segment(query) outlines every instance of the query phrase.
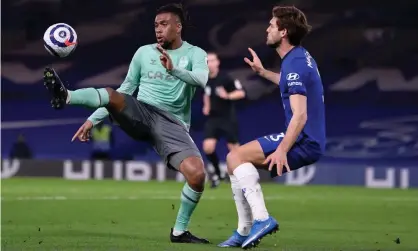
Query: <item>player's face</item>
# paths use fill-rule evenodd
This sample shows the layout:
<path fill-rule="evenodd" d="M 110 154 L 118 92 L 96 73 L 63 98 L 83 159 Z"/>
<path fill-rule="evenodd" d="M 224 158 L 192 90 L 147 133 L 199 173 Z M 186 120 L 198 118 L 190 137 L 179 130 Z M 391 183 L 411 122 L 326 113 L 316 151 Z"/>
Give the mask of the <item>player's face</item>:
<path fill-rule="evenodd" d="M 207 58 L 208 62 L 208 67 L 210 72 L 216 72 L 219 68 L 220 62 L 216 54 L 210 53 L 209 53 Z"/>
<path fill-rule="evenodd" d="M 174 14 L 170 13 L 161 13 L 156 16 L 154 24 L 157 43 L 161 45 L 164 48 L 168 48 L 181 32 L 181 24 L 178 20 L 178 19 Z"/>
<path fill-rule="evenodd" d="M 277 23 L 277 18 L 273 17 L 270 21 L 269 26 L 266 31 L 267 31 L 267 39 L 266 44 L 271 47 L 274 48 L 275 48 L 279 47 L 285 34 L 287 33 L 286 29 L 279 31 L 279 29 Z"/>

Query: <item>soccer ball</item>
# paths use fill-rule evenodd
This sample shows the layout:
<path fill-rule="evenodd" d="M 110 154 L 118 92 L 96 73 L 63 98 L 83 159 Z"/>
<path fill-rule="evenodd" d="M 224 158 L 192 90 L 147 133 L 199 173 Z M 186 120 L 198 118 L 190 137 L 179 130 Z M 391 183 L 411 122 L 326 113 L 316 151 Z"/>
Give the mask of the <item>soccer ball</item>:
<path fill-rule="evenodd" d="M 62 58 L 66 57 L 73 53 L 76 48 L 77 44 L 78 44 L 77 35 L 74 29 L 70 25 L 63 23 L 59 23 L 52 25 L 48 28 L 44 34 L 44 46 L 47 51 L 52 55 L 57 57 Z"/>

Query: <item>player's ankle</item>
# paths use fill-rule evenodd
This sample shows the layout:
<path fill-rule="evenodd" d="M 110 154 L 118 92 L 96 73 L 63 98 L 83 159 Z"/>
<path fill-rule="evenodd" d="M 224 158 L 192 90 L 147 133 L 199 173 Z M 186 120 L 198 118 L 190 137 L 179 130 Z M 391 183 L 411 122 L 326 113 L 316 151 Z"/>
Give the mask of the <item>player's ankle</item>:
<path fill-rule="evenodd" d="M 242 236 L 248 236 L 250 232 L 252 226 L 250 225 L 246 226 L 239 226 L 237 230 L 237 233 L 241 235 Z"/>
<path fill-rule="evenodd" d="M 254 216 L 254 220 L 259 221 L 264 221 L 268 220 L 269 216 L 269 213 L 266 211 L 261 211 L 263 212 L 258 212 L 253 214 Z"/>
<path fill-rule="evenodd" d="M 67 90 L 66 91 L 67 95 L 66 100 L 66 104 L 69 104 L 71 99 L 71 91 Z"/>
<path fill-rule="evenodd" d="M 173 229 L 173 233 L 171 233 L 175 236 L 179 236 L 181 235 L 186 231 L 182 230 Z"/>

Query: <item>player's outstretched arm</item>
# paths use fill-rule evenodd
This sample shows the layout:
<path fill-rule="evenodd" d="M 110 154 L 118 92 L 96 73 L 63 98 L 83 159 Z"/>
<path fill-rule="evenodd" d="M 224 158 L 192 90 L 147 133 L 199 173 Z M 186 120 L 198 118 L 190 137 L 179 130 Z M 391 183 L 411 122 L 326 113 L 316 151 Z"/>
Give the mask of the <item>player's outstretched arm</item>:
<path fill-rule="evenodd" d="M 264 68 L 261 61 L 258 56 L 253 49 L 249 48 L 248 49 L 254 59 L 252 61 L 249 59 L 245 57 L 244 60 L 252 69 L 255 72 L 260 76 L 278 85 L 279 85 L 280 79 L 280 73 L 276 73 L 268 70 Z"/>
<path fill-rule="evenodd" d="M 95 126 L 101 122 L 107 117 L 108 117 L 109 113 L 106 108 L 102 107 L 100 108 L 99 108 L 89 116 L 87 120 L 89 121 Z"/>
<path fill-rule="evenodd" d="M 275 84 L 279 85 L 280 83 L 280 73 L 275 73 L 277 72 L 270 71 L 266 69 L 264 69 L 258 74 L 262 77 L 274 83 Z"/>
<path fill-rule="evenodd" d="M 125 94 L 132 95 L 139 84 L 141 75 L 141 69 L 140 58 L 144 49 L 144 47 L 140 47 L 136 52 L 133 57 L 129 66 L 128 72 L 125 78 L 125 79 L 121 85 L 116 91 L 120 92 Z"/>
<path fill-rule="evenodd" d="M 194 47 L 194 53 L 192 57 L 192 70 L 190 71 L 174 66 L 168 53 L 159 45 L 157 45 L 157 49 L 161 52 L 160 61 L 170 74 L 178 78 L 184 82 L 191 85 L 196 86 L 205 87 L 209 77 L 209 70 L 207 64 L 207 56 L 206 52 L 201 49 L 197 47 Z"/>

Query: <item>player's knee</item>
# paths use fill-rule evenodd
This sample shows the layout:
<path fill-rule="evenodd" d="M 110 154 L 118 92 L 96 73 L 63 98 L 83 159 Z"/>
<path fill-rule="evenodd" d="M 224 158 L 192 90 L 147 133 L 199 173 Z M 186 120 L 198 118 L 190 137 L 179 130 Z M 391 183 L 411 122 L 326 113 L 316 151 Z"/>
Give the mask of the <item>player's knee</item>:
<path fill-rule="evenodd" d="M 227 158 L 227 169 L 229 174 L 232 175 L 236 167 L 243 163 L 243 157 L 242 157 L 240 152 L 239 147 L 235 149 L 234 149 L 228 153 Z"/>
<path fill-rule="evenodd" d="M 210 154 L 214 153 L 215 150 L 214 147 L 210 146 L 206 146 L 206 148 L 204 145 L 203 149 L 205 154 Z"/>
<path fill-rule="evenodd" d="M 180 170 L 182 172 L 186 179 L 188 183 L 193 189 L 198 190 L 203 190 L 206 175 L 202 159 L 197 157 L 189 157 L 183 161 L 181 165 Z"/>
<path fill-rule="evenodd" d="M 105 88 L 109 95 L 109 107 L 119 112 L 124 108 L 124 96 L 120 93 L 111 88 L 107 87 L 108 88 Z"/>
<path fill-rule="evenodd" d="M 239 148 L 240 145 L 237 143 L 228 143 L 227 146 L 229 151 L 232 151 Z"/>
<path fill-rule="evenodd" d="M 203 169 L 204 168 L 200 169 L 200 168 L 195 171 L 186 179 L 187 181 L 187 182 L 192 189 L 198 192 L 202 192 L 204 189 L 205 179 L 206 175 Z"/>
<path fill-rule="evenodd" d="M 115 95 L 114 93 L 117 92 L 115 90 L 109 87 L 107 87 L 105 88 L 109 96 L 109 99 L 113 98 L 111 97 Z"/>
<path fill-rule="evenodd" d="M 205 171 L 203 167 L 203 166 L 200 168 L 195 168 L 195 170 L 191 178 L 193 184 L 198 185 L 204 184 L 205 180 L 205 175 L 206 177 Z"/>
<path fill-rule="evenodd" d="M 209 139 L 205 139 L 203 142 L 203 149 L 206 154 L 211 154 L 215 151 L 216 143 L 217 143 L 216 139 L 211 139 L 211 138 Z"/>

